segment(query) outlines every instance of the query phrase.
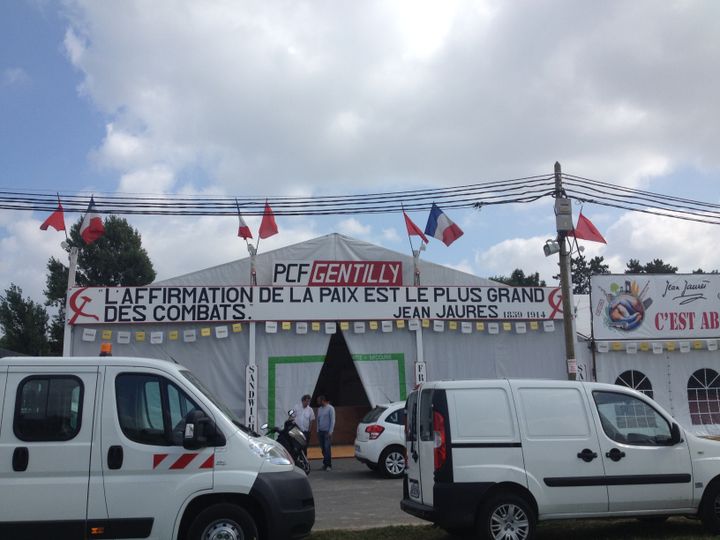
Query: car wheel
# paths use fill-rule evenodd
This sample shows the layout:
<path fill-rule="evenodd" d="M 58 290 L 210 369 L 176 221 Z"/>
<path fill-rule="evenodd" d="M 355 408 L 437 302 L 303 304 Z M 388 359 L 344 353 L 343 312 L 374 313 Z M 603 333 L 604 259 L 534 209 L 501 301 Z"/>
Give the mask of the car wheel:
<path fill-rule="evenodd" d="M 707 491 L 703 498 L 703 502 L 699 514 L 702 522 L 705 528 L 709 533 L 716 534 L 720 534 L 720 482 L 713 482 L 707 489 Z"/>
<path fill-rule="evenodd" d="M 525 499 L 513 493 L 500 493 L 491 499 L 483 506 L 478 518 L 477 529 L 480 538 L 490 540 L 532 540 L 535 535 L 536 518 L 532 508 Z"/>
<path fill-rule="evenodd" d="M 257 527 L 253 519 L 247 511 L 236 505 L 223 503 L 211 506 L 200 512 L 191 525 L 188 535 L 188 540 L 257 540 L 258 536 Z"/>
<path fill-rule="evenodd" d="M 378 462 L 378 467 L 384 476 L 391 478 L 398 478 L 402 476 L 405 470 L 406 465 L 404 448 L 397 446 L 391 446 L 383 451 Z"/>

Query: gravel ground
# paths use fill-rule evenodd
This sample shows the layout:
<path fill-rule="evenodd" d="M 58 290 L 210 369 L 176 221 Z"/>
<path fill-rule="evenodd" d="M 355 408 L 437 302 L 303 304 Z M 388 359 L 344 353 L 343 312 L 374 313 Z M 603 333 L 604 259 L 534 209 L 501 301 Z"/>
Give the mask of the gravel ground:
<path fill-rule="evenodd" d="M 411 524 L 428 524 L 400 510 L 400 502 L 402 498 L 402 479 L 385 479 L 353 458 L 333 459 L 333 467 L 331 472 L 322 472 L 322 460 L 311 460 L 312 470 L 309 477 L 315 499 L 316 517 L 314 531 L 330 529 L 354 529 Z"/>

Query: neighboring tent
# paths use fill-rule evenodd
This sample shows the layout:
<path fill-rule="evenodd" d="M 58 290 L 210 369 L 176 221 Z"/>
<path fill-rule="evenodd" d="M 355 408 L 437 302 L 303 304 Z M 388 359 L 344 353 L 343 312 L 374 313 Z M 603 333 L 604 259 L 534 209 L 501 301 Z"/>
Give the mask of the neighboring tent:
<path fill-rule="evenodd" d="M 591 303 L 588 312 L 592 316 L 593 339 L 585 342 L 593 348 L 582 347 L 594 357 L 597 381 L 629 386 L 649 395 L 678 420 L 683 427 L 699 435 L 720 435 L 720 355 L 717 348 L 720 335 L 720 276 L 707 274 L 637 275 L 593 275 Z"/>

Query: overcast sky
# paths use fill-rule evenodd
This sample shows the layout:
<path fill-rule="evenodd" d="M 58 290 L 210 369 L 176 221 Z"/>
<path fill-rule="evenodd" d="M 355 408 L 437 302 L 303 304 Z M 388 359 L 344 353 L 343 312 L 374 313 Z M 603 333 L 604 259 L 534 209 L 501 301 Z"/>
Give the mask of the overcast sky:
<path fill-rule="evenodd" d="M 551 173 L 557 159 L 565 172 L 617 184 L 714 203 L 720 202 L 720 98 L 720 1 L 583 1 L 571 0 L 483 1 L 171 1 L 21 0 L 0 3 L 0 188 L 97 193 L 197 193 L 264 196 L 348 194 L 460 185 Z M 435 240 L 422 257 L 483 276 L 508 275 L 517 267 L 553 283 L 557 260 L 543 257 L 541 245 L 555 233 L 551 199 L 532 204 L 446 212 L 466 233 L 449 248 Z M 608 245 L 585 242 L 587 256 L 603 255 L 614 272 L 624 272 L 626 260 L 661 258 L 685 271 L 720 269 L 719 228 L 589 205 L 582 209 L 606 237 Z M 246 256 L 235 218 L 127 217 L 139 231 L 161 280 Z M 61 255 L 62 233 L 38 230 L 46 215 L 0 210 L 0 289 L 14 282 L 35 299 L 42 300 L 47 258 Z M 322 218 L 278 217 L 279 234 L 261 243 L 261 252 L 336 231 L 406 253 L 410 251 L 401 215 Z M 410 215 L 423 228 L 427 214 Z M 258 219 L 246 219 L 255 232 Z"/>

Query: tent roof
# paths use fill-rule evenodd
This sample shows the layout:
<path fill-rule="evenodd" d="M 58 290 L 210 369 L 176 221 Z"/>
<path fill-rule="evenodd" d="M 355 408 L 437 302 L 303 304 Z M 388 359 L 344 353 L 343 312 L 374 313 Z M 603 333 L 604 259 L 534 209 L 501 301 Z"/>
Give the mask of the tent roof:
<path fill-rule="evenodd" d="M 408 286 L 413 285 L 413 257 L 373 244 L 336 233 L 326 235 L 264 253 L 258 253 L 256 260 L 257 285 L 272 285 L 272 268 L 276 262 L 324 260 L 357 261 L 400 261 L 403 265 L 403 285 Z M 249 256 L 231 262 L 156 282 L 157 285 L 250 285 L 251 260 Z M 451 285 L 466 286 L 499 285 L 496 282 L 444 266 L 420 259 L 421 285 Z"/>

